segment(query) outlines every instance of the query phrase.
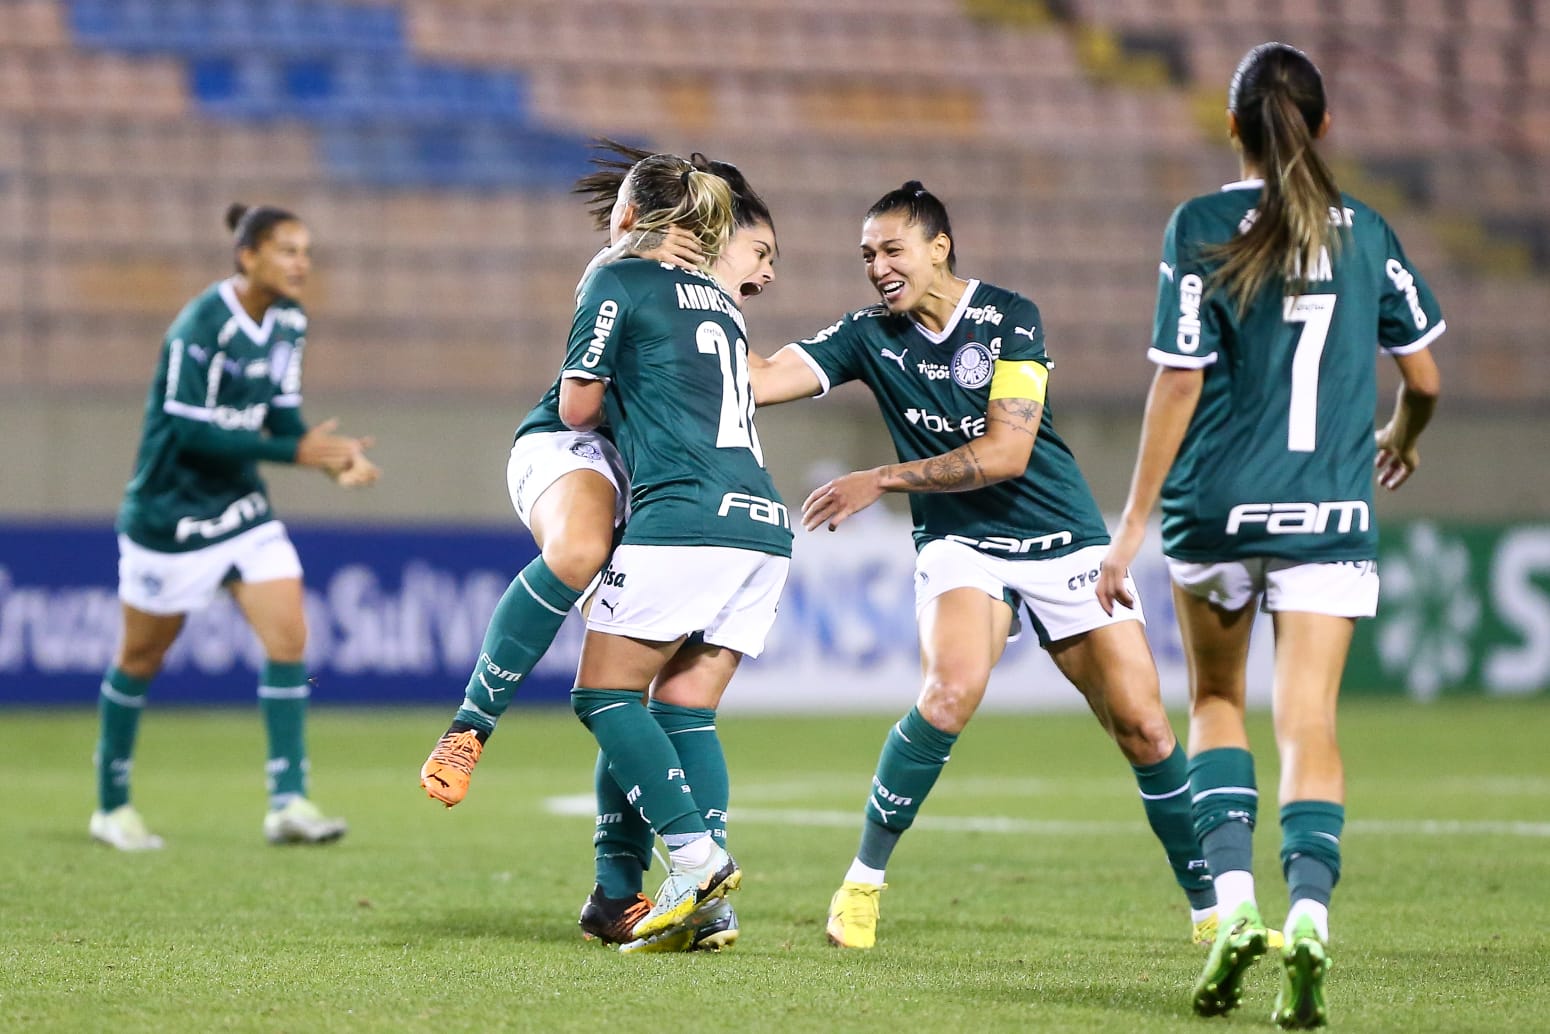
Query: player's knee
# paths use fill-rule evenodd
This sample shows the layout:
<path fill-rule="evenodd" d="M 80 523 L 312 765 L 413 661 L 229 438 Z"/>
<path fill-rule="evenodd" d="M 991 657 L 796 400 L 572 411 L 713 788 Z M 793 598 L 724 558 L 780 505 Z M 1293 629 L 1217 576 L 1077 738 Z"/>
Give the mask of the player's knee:
<path fill-rule="evenodd" d="M 927 676 L 916 708 L 929 724 L 941 731 L 954 734 L 960 733 L 976 709 L 984 691 L 986 679 L 953 674 L 938 673 Z"/>
<path fill-rule="evenodd" d="M 1139 715 L 1117 718 L 1114 723 L 1113 732 L 1116 743 L 1131 764 L 1142 766 L 1157 764 L 1172 754 L 1177 741 L 1170 722 L 1160 706 Z"/>
<path fill-rule="evenodd" d="M 610 555 L 612 547 L 612 537 L 601 537 L 583 534 L 559 536 L 547 542 L 543 549 L 544 562 L 555 576 L 572 588 L 583 588 L 602 570 Z"/>
<path fill-rule="evenodd" d="M 136 679 L 148 680 L 152 678 L 160 671 L 167 648 L 158 644 L 148 645 L 125 644 L 120 648 L 115 661 L 115 667 L 124 674 Z"/>

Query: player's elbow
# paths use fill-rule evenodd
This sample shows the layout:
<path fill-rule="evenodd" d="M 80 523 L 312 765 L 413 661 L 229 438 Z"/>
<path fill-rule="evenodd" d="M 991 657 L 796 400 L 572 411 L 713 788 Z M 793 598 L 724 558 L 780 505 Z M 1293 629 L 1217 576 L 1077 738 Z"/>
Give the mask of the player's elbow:
<path fill-rule="evenodd" d="M 1025 435 L 1014 437 L 999 438 L 989 441 L 981 459 L 981 467 L 988 482 L 995 483 L 1014 479 L 1024 474 L 1031 459 L 1033 440 Z"/>
<path fill-rule="evenodd" d="M 574 431 L 590 431 L 599 426 L 604 420 L 604 386 L 602 382 L 566 379 L 561 382 L 558 403 L 558 413 L 562 422 Z"/>
<path fill-rule="evenodd" d="M 569 428 L 575 431 L 592 431 L 601 423 L 601 412 L 600 407 L 591 407 L 572 401 L 568 403 L 562 399 L 559 409 L 560 418 Z"/>

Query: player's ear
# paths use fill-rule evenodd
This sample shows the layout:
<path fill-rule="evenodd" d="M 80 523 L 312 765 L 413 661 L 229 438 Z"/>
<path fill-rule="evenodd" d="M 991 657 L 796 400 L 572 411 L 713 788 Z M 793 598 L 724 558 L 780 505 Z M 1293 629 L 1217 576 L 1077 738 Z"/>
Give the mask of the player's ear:
<path fill-rule="evenodd" d="M 638 209 L 634 201 L 626 201 L 621 209 L 619 219 L 619 226 L 621 230 L 627 231 L 633 228 L 639 217 Z"/>

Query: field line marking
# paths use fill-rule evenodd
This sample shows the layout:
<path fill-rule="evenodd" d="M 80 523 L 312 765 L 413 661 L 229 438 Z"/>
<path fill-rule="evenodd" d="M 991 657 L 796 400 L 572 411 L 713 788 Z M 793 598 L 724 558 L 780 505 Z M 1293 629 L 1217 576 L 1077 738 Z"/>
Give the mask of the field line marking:
<path fill-rule="evenodd" d="M 1129 834 L 1146 831 L 1145 821 L 1139 814 L 1134 821 L 1100 820 L 1034 820 L 999 817 L 920 816 L 913 827 L 960 833 L 968 832 L 1013 835 L 1053 835 Z M 1347 831 L 1380 835 L 1457 836 L 1488 835 L 1550 838 L 1550 822 L 1356 819 L 1346 824 Z M 853 828 L 861 821 L 861 809 L 848 810 L 733 808 L 733 822 L 820 827 Z M 590 817 L 596 812 L 592 794 L 576 794 L 545 798 L 544 810 L 556 815 Z"/>

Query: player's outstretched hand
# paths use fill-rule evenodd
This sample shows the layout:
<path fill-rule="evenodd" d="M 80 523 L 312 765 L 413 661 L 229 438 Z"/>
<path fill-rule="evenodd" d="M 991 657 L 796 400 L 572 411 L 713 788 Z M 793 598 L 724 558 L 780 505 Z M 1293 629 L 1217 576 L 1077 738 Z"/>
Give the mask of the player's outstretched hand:
<path fill-rule="evenodd" d="M 1098 601 L 1106 613 L 1112 615 L 1116 604 L 1129 608 L 1135 608 L 1135 600 L 1126 581 L 1129 569 L 1140 549 L 1145 533 L 1145 527 L 1133 528 L 1122 524 L 1120 529 L 1114 537 L 1101 564 L 1096 590 Z"/>
<path fill-rule="evenodd" d="M 1378 452 L 1375 461 L 1375 474 L 1377 482 L 1383 487 L 1393 492 L 1402 486 L 1419 465 L 1419 454 L 1417 445 L 1413 443 L 1407 448 L 1401 448 L 1394 441 L 1394 426 L 1390 424 L 1378 430 L 1375 435 Z"/>
<path fill-rule="evenodd" d="M 704 257 L 698 241 L 692 233 L 676 225 L 669 225 L 665 230 L 633 231 L 625 239 L 630 254 L 688 269 L 694 269 L 700 267 Z"/>
<path fill-rule="evenodd" d="M 803 504 L 803 527 L 808 531 L 815 530 L 826 523 L 829 531 L 833 531 L 848 517 L 871 505 L 883 494 L 877 469 L 853 472 L 832 480 L 814 490 Z"/>
<path fill-rule="evenodd" d="M 346 468 L 333 474 L 335 482 L 346 488 L 358 488 L 372 485 L 380 478 L 381 469 L 361 452 Z"/>
<path fill-rule="evenodd" d="M 374 443 L 370 437 L 359 438 L 336 434 L 339 423 L 338 418 L 330 418 L 309 429 L 299 441 L 295 461 L 297 465 L 317 468 L 337 479 L 359 460 L 364 458 L 364 451 Z M 372 481 L 376 475 L 370 475 Z"/>

